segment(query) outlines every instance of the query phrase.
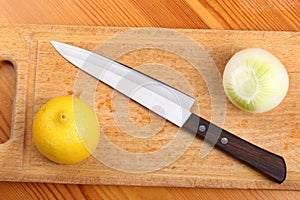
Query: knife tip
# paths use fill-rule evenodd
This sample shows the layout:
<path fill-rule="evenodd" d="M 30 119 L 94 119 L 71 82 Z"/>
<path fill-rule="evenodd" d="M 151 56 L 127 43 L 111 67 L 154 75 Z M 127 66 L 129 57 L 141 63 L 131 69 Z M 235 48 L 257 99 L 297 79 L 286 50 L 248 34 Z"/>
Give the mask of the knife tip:
<path fill-rule="evenodd" d="M 54 46 L 60 43 L 55 41 L 50 41 L 50 43 Z"/>

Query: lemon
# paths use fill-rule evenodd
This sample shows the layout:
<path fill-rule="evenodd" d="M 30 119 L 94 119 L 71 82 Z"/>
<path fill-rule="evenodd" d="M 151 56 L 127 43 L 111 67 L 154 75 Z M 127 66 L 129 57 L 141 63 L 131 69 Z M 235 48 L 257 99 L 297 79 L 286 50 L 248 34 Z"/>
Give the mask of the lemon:
<path fill-rule="evenodd" d="M 63 96 L 61 97 L 57 97 L 52 99 L 42 106 L 35 116 L 32 129 L 34 142 L 39 152 L 49 159 L 57 163 L 64 164 L 73 164 L 82 161 L 91 155 L 98 145 L 100 133 L 98 120 L 95 113 L 90 106 L 80 99 L 72 96 Z"/>

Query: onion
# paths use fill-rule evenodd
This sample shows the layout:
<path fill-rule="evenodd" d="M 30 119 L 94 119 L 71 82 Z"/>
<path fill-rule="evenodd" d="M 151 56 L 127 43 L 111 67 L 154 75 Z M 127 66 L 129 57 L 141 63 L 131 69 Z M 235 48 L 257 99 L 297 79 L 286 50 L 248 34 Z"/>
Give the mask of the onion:
<path fill-rule="evenodd" d="M 259 48 L 248 48 L 238 52 L 230 59 L 225 67 L 223 78 L 223 85 L 227 96 L 231 102 L 242 110 L 255 113 L 260 113 L 268 111 L 279 105 L 286 95 L 289 85 L 289 80 L 287 72 L 285 68 L 279 60 L 273 55 L 267 51 Z"/>

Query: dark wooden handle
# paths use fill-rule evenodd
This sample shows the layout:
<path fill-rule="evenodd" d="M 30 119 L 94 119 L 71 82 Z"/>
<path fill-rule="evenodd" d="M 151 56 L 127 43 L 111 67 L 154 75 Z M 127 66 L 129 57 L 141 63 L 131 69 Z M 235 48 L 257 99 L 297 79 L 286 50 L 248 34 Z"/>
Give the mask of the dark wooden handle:
<path fill-rule="evenodd" d="M 276 181 L 276 182 L 281 183 L 285 180 L 286 176 L 286 165 L 284 159 L 280 156 L 263 149 L 248 142 L 236 136 L 221 128 L 198 116 L 194 114 L 192 114 L 183 127 L 184 128 L 192 132 L 197 134 L 198 137 L 203 138 L 210 143 L 218 148 L 223 151 L 254 168 Z"/>

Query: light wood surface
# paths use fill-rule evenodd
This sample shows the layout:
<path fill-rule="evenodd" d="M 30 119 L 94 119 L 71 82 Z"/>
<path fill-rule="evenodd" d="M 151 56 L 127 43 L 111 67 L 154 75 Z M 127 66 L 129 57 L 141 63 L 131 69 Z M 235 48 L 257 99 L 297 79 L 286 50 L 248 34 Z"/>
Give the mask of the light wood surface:
<path fill-rule="evenodd" d="M 31 2 L 9 1 L 1 2 L 0 15 L 1 22 L 8 23 L 72 24 L 83 25 L 120 26 L 149 26 L 183 28 L 239 29 L 262 30 L 275 30 L 298 31 L 300 26 L 298 21 L 299 15 L 299 2 L 291 0 L 284 3 L 276 1 L 266 1 L 262 3 L 257 3 L 260 1 L 246 1 L 218 3 L 214 1 L 205 2 L 188 1 L 190 2 L 154 2 L 140 1 L 136 2 L 130 1 L 123 1 L 111 3 L 103 2 L 87 2 L 89 3 L 67 1 L 59 2 L 45 2 L 39 1 L 39 3 Z M 249 198 L 252 196 L 259 198 L 296 198 L 296 192 L 288 191 L 237 190 L 201 189 L 174 188 L 130 187 L 74 185 L 43 184 L 9 183 L 1 183 L 2 193 L 8 197 L 15 197 L 23 195 L 30 197 L 42 198 L 61 197 L 95 198 L 99 197 L 106 198 L 134 198 L 139 199 L 144 197 L 155 198 L 162 195 L 167 198 L 190 198 L 194 197 L 213 198 L 232 197 L 239 198 L 244 197 Z M 11 124 L 11 109 L 13 96 L 12 87 L 7 86 L 0 94 L 6 94 L 1 97 L 1 105 L 6 109 L 1 109 L 1 129 L 5 133 L 2 140 L 8 137 Z M 1 69 L 1 74 L 4 72 L 8 75 L 1 75 L 1 81 L 6 84 L 14 79 L 12 69 L 5 64 Z M 298 124 L 295 128 L 297 134 Z"/>
<path fill-rule="evenodd" d="M 2 25 L 0 29 L 0 42 L 4 44 L 0 49 L 3 58 L 12 62 L 16 75 L 16 88 L 12 116 L 11 139 L 0 147 L 1 180 L 16 181 L 124 185 L 159 186 L 173 186 L 215 188 L 298 189 L 300 184 L 298 163 L 300 159 L 295 152 L 299 151 L 297 132 L 300 117 L 297 106 L 300 75 L 296 66 L 300 66 L 299 50 L 296 44 L 300 38 L 297 32 L 262 32 L 184 29 L 132 28 L 127 28 L 50 25 Z M 226 129 L 247 140 L 263 148 L 281 155 L 285 158 L 288 168 L 287 179 L 283 184 L 277 184 L 236 160 L 215 149 L 203 158 L 197 153 L 205 148 L 201 140 L 196 140 L 189 134 L 157 116 L 149 116 L 148 110 L 117 93 L 106 85 L 80 71 L 57 53 L 50 43 L 51 40 L 73 44 L 111 58 L 137 69 L 195 97 L 196 101 L 192 110 L 206 119 L 216 120 L 222 110 L 227 114 L 217 121 Z M 38 109 L 52 98 L 72 94 L 88 102 L 95 109 L 101 128 L 100 142 L 93 156 L 83 162 L 72 165 L 58 165 L 43 157 L 34 146 L 32 135 L 33 118 Z M 221 77 L 225 64 L 234 53 L 245 48 L 259 46 L 275 54 L 285 65 L 290 78 L 290 88 L 284 102 L 278 107 L 269 112 L 257 115 L 241 111 L 227 101 L 223 89 Z M 219 111 L 215 115 L 213 108 Z M 285 126 L 282 125 L 283 118 Z"/>

